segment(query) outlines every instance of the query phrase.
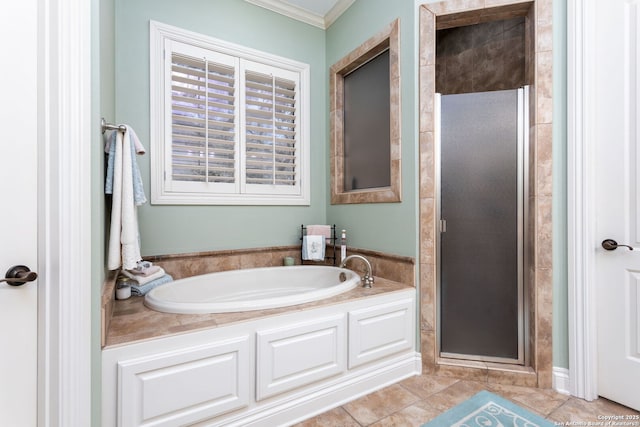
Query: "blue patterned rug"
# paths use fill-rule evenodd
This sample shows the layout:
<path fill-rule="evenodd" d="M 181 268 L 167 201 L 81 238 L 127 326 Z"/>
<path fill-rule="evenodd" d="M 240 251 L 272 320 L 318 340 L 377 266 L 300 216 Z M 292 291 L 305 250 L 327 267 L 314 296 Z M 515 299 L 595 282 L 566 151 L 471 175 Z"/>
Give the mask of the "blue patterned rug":
<path fill-rule="evenodd" d="M 454 407 L 425 424 L 421 427 L 553 427 L 554 424 L 536 415 L 503 398 L 486 391 L 482 391 L 464 402 Z"/>

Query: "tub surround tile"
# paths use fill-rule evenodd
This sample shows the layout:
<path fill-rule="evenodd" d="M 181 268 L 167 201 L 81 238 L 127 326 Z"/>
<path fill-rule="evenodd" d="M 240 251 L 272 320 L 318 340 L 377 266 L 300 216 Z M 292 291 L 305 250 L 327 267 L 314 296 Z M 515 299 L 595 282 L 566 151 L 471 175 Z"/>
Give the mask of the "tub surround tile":
<path fill-rule="evenodd" d="M 183 278 L 210 273 L 256 267 L 281 266 L 285 256 L 294 257 L 296 264 L 300 264 L 300 246 L 286 246 L 251 249 L 228 250 L 170 255 L 145 256 L 144 259 L 162 267 L 176 280 Z M 117 340 L 107 338 L 111 329 L 111 322 L 114 316 L 114 307 L 128 307 L 125 303 L 115 302 L 115 281 L 119 271 L 111 271 L 105 280 L 103 287 L 102 302 L 102 333 L 101 342 L 103 346 L 139 339 L 154 334 L 143 328 L 137 332 L 128 333 L 124 331 L 128 326 L 121 324 L 124 320 L 120 317 L 114 325 L 116 329 L 121 331 Z M 388 267 L 380 269 L 394 277 L 401 277 L 400 281 L 413 284 L 415 282 L 413 259 L 408 257 L 399 257 L 371 251 L 369 256 L 376 257 L 382 264 L 390 262 L 403 267 L 394 269 Z M 188 323 L 178 324 L 167 329 L 166 333 L 177 333 L 191 328 L 210 327 L 210 323 L 200 319 L 195 323 L 203 323 L 199 326 Z M 165 322 L 165 318 L 158 318 L 157 322 Z M 120 311 L 119 316 L 127 314 Z M 236 317 L 241 318 L 239 313 Z"/>
<path fill-rule="evenodd" d="M 115 304 L 115 290 L 118 271 L 109 271 L 106 276 L 103 286 L 101 304 L 101 346 L 105 347 L 107 332 L 109 330 L 111 319 L 113 315 Z"/>
<path fill-rule="evenodd" d="M 105 341 L 105 346 L 121 345 L 154 338 L 222 326 L 245 321 L 254 320 L 259 317 L 267 317 L 294 311 L 301 311 L 315 308 L 378 295 L 389 292 L 397 291 L 413 287 L 400 283 L 391 281 L 376 276 L 376 282 L 372 288 L 368 289 L 357 287 L 352 290 L 339 295 L 314 302 L 287 307 L 264 310 L 249 311 L 234 313 L 208 314 L 180 314 L 164 313 L 152 310 L 143 305 L 144 297 L 132 297 L 126 300 L 115 301 L 113 317 Z"/>

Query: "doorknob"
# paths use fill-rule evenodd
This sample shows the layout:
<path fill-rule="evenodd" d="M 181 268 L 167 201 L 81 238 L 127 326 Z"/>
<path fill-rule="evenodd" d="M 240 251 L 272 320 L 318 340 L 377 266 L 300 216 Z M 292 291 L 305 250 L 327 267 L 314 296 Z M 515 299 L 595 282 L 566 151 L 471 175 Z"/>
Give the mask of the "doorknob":
<path fill-rule="evenodd" d="M 632 251 L 634 248 L 628 245 L 618 244 L 615 240 L 611 239 L 604 239 L 601 244 L 604 249 L 610 251 L 617 249 L 619 247 L 625 247 Z"/>
<path fill-rule="evenodd" d="M 36 272 L 32 272 L 27 266 L 21 265 L 17 265 L 10 268 L 6 273 L 4 279 L 0 279 L 0 283 L 2 282 L 6 282 L 10 285 L 15 286 L 19 286 L 24 284 L 27 282 L 35 281 L 38 276 Z"/>

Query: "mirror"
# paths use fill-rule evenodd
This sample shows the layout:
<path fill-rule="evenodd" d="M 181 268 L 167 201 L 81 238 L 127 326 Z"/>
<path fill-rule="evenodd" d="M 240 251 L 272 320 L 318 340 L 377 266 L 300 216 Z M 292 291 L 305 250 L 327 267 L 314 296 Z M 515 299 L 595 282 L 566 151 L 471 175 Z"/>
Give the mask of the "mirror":
<path fill-rule="evenodd" d="M 386 28 L 332 66 L 330 70 L 331 112 L 331 204 L 401 202 L 400 95 L 399 48 L 399 20 L 395 20 Z"/>

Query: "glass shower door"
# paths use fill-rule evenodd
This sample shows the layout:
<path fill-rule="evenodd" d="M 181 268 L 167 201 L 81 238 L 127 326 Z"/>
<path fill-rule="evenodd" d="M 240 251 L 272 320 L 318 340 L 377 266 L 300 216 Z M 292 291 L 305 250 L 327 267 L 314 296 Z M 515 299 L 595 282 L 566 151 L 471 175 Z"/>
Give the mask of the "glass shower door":
<path fill-rule="evenodd" d="M 457 358 L 514 363 L 523 363 L 524 323 L 523 284 L 524 258 L 525 149 L 526 108 L 525 89 L 440 96 L 441 104 L 439 205 L 441 225 L 439 252 L 439 343 L 441 356 Z"/>

